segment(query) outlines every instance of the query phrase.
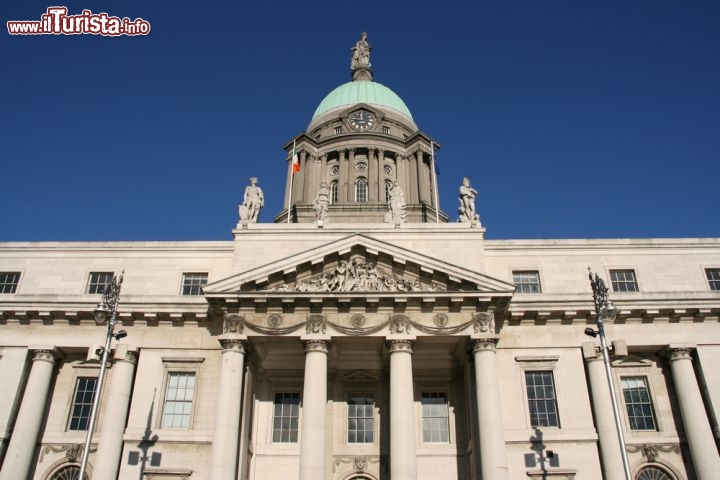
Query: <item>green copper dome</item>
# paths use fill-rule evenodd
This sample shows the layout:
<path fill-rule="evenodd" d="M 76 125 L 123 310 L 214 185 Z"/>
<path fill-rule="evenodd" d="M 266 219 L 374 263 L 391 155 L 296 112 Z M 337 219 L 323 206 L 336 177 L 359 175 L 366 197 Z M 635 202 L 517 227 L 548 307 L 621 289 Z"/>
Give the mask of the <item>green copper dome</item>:
<path fill-rule="evenodd" d="M 338 87 L 328 94 L 321 102 L 314 113 L 312 120 L 313 121 L 324 113 L 338 107 L 362 103 L 390 108 L 404 115 L 412 121 L 412 116 L 407 106 L 399 96 L 387 87 L 379 83 L 371 81 L 351 81 Z"/>

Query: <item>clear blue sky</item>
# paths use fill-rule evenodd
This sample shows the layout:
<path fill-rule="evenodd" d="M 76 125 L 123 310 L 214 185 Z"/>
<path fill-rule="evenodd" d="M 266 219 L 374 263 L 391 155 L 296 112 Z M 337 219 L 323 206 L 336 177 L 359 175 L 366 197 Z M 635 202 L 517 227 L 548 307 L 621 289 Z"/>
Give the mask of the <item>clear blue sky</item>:
<path fill-rule="evenodd" d="M 0 240 L 185 240 L 230 239 L 246 180 L 257 175 L 268 199 L 260 220 L 268 223 L 282 208 L 286 167 L 282 145 L 306 127 L 318 103 L 334 87 L 349 80 L 349 52 L 361 31 L 368 31 L 376 79 L 403 97 L 420 128 L 441 143 L 441 207 L 455 220 L 458 188 L 462 175 L 469 175 L 480 192 L 476 206 L 490 238 L 680 237 L 720 235 L 720 1 L 512 1 L 452 3 L 430 2 L 221 2 L 75 1 L 62 3 L 75 15 L 84 8 L 132 19 L 141 17 L 151 23 L 151 35 L 139 37 L 63 36 L 10 36 L 4 24 L 9 20 L 37 20 L 53 2 L 1 2 L 3 29 L 0 45 L 0 176 L 3 200 L 0 212 Z"/>

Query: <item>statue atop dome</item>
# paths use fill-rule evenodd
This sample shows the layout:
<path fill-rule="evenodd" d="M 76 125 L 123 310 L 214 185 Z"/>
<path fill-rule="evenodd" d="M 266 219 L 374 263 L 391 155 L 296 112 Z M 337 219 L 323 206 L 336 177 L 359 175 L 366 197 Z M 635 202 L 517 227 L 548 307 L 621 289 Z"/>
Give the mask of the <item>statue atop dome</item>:
<path fill-rule="evenodd" d="M 352 76 L 354 81 L 363 80 L 372 80 L 372 73 L 370 61 L 370 52 L 372 47 L 367 40 L 367 32 L 362 32 L 360 38 L 351 49 L 352 52 L 351 65 Z"/>

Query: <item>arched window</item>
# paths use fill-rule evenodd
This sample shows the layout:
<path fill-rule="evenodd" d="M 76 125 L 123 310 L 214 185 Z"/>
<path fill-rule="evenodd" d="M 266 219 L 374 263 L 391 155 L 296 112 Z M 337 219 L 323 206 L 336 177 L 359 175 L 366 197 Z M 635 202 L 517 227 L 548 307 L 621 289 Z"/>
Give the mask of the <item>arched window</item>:
<path fill-rule="evenodd" d="M 333 180 L 330 184 L 330 196 L 329 200 L 330 204 L 336 204 L 338 200 L 338 182 L 337 180 Z"/>
<path fill-rule="evenodd" d="M 364 203 L 368 201 L 368 186 L 367 179 L 363 177 L 359 177 L 356 181 L 355 186 L 355 201 Z"/>
<path fill-rule="evenodd" d="M 54 473 L 50 478 L 50 480 L 78 480 L 80 473 L 80 468 L 76 465 L 67 465 Z M 86 479 L 88 478 L 86 473 L 85 478 Z"/>
<path fill-rule="evenodd" d="M 674 478 L 663 469 L 655 466 L 646 466 L 641 469 L 636 477 L 636 480 L 674 480 Z"/>
<path fill-rule="evenodd" d="M 389 202 L 392 188 L 393 188 L 393 182 L 390 180 L 386 179 L 385 182 L 385 203 Z"/>

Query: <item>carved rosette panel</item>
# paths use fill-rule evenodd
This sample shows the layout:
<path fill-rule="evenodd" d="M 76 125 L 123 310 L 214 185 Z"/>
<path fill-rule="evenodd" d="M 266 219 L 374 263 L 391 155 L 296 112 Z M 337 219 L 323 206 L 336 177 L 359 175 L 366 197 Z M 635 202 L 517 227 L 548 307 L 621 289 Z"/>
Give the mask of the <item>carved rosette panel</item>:
<path fill-rule="evenodd" d="M 223 312 L 223 333 L 233 333 L 242 334 L 244 330 L 244 315 L 233 313 Z"/>
<path fill-rule="evenodd" d="M 443 328 L 447 326 L 448 322 L 448 318 L 447 314 L 443 313 L 438 313 L 434 315 L 433 320 L 434 324 L 438 327 Z"/>
<path fill-rule="evenodd" d="M 306 318 L 306 333 L 322 334 L 326 334 L 326 316 L 322 314 L 309 314 Z"/>

